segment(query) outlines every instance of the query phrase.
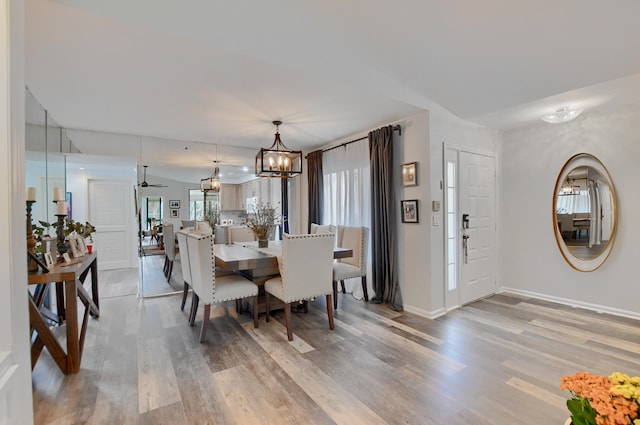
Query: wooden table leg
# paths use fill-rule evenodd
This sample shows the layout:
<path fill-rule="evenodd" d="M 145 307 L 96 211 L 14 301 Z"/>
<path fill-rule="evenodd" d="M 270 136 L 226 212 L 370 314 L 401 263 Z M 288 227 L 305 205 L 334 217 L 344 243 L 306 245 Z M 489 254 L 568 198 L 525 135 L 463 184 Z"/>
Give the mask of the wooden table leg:
<path fill-rule="evenodd" d="M 74 373 L 78 371 L 80 367 L 80 350 L 78 329 L 77 292 L 76 282 L 75 279 L 72 281 L 65 281 L 64 285 L 66 302 L 66 315 L 68 319 L 66 321 L 67 353 L 67 369 L 68 373 Z"/>
<path fill-rule="evenodd" d="M 64 282 L 56 282 L 56 305 L 57 313 L 61 323 L 66 320 L 65 304 L 64 293 Z"/>
<path fill-rule="evenodd" d="M 91 271 L 92 289 L 92 296 L 93 302 L 98 310 L 98 313 L 95 314 L 95 317 L 99 317 L 99 297 L 98 282 L 98 278 L 97 257 L 92 263 L 90 267 Z"/>
<path fill-rule="evenodd" d="M 84 285 L 85 280 L 88 273 L 91 272 L 91 289 L 92 293 L 91 297 L 93 302 L 91 311 L 91 315 L 96 318 L 99 317 L 99 303 L 98 282 L 98 278 L 97 259 L 98 258 L 94 259 L 89 268 L 82 273 L 79 278 L 82 285 Z"/>
<path fill-rule="evenodd" d="M 36 340 L 33 344 L 31 349 L 32 363 L 32 368 L 34 367 L 43 347 L 46 346 L 54 360 L 63 373 L 68 373 L 68 368 L 67 357 L 62 348 L 49 328 L 43 319 L 38 308 L 29 296 L 29 313 L 31 326 L 36 330 L 37 334 Z"/>

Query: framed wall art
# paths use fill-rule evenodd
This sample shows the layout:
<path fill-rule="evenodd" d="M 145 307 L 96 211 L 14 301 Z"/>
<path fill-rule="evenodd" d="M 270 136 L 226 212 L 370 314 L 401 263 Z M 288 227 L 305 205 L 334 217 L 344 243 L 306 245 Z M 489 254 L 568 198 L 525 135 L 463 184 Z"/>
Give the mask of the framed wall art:
<path fill-rule="evenodd" d="M 413 162 L 409 163 L 401 164 L 402 187 L 412 186 L 417 186 L 417 162 Z"/>
<path fill-rule="evenodd" d="M 180 207 L 180 200 L 169 200 L 170 204 L 169 205 L 170 209 L 179 209 Z"/>
<path fill-rule="evenodd" d="M 173 218 L 178 218 L 179 216 L 179 210 L 177 209 L 172 209 L 174 208 L 170 209 L 170 217 Z"/>
<path fill-rule="evenodd" d="M 418 200 L 401 200 L 401 211 L 402 223 L 419 223 Z"/>

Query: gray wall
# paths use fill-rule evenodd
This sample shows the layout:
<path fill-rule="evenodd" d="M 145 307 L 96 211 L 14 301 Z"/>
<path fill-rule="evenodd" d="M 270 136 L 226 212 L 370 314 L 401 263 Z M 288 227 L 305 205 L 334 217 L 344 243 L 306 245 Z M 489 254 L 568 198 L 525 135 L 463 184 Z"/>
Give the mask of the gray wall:
<path fill-rule="evenodd" d="M 636 278 L 640 261 L 640 251 L 631 245 L 640 235 L 640 229 L 635 223 L 640 207 L 640 197 L 637 192 L 637 184 L 640 179 L 640 104 L 585 113 L 570 123 L 551 125 L 542 123 L 528 128 L 506 132 L 504 136 L 501 185 L 502 201 L 502 219 L 500 224 L 502 239 L 502 283 L 505 289 L 598 310 L 640 318 L 640 291 Z M 573 155 L 584 151 L 599 158 L 611 175 L 618 197 L 618 228 L 614 248 L 607 262 L 599 269 L 590 273 L 579 272 L 570 267 L 561 256 L 554 237 L 552 213 L 555 181 L 564 163 Z"/>

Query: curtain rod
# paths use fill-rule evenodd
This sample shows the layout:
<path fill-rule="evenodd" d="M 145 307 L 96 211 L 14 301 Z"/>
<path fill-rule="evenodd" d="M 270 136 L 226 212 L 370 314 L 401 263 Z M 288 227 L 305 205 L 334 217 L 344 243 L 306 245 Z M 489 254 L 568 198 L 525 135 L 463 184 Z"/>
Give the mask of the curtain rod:
<path fill-rule="evenodd" d="M 368 136 L 366 136 L 346 142 L 340 144 L 326 149 L 323 149 L 322 152 L 326 152 L 331 150 L 345 146 L 368 138 Z M 401 131 L 401 127 L 398 123 L 398 125 L 393 126 L 392 131 L 398 131 L 400 136 L 402 134 Z"/>

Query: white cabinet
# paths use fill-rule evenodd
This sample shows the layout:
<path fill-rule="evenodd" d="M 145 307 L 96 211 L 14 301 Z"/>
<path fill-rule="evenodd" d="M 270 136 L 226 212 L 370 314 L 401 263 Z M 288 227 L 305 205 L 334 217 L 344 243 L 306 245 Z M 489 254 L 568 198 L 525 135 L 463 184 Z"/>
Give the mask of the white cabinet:
<path fill-rule="evenodd" d="M 238 185 L 238 197 L 237 201 L 240 209 L 246 209 L 246 198 L 255 197 L 257 198 L 258 203 L 269 204 L 275 207 L 280 205 L 281 199 L 281 179 L 277 178 L 260 178 Z"/>
<path fill-rule="evenodd" d="M 260 178 L 258 185 L 259 187 L 258 202 L 262 204 L 267 204 L 271 203 L 270 190 L 270 181 L 275 179 L 269 178 Z"/>
<path fill-rule="evenodd" d="M 271 178 L 270 181 L 270 202 L 272 206 L 280 206 L 281 200 L 281 188 L 282 180 L 278 178 Z"/>
<path fill-rule="evenodd" d="M 221 210 L 235 210 L 239 209 L 237 199 L 236 189 L 236 185 L 230 184 L 222 184 L 220 192 L 220 206 Z"/>

